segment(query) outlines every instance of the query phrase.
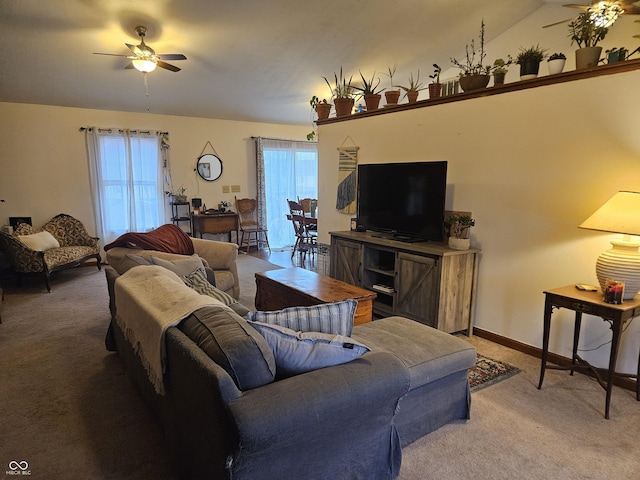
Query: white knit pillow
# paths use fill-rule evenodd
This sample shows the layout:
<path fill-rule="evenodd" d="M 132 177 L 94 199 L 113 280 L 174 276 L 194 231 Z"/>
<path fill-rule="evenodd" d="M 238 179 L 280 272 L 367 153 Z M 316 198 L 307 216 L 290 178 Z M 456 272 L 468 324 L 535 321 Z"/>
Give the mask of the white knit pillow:
<path fill-rule="evenodd" d="M 59 248 L 60 246 L 59 242 L 55 238 L 52 234 L 47 231 L 43 231 L 34 234 L 28 235 L 18 235 L 17 238 L 24 244 L 29 248 L 35 251 L 46 251 L 53 248 Z"/>

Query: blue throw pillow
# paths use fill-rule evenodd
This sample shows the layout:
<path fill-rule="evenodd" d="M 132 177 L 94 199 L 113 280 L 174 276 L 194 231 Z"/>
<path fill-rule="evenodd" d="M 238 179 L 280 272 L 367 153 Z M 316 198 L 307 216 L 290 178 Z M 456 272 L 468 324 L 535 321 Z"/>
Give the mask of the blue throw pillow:
<path fill-rule="evenodd" d="M 346 363 L 359 357 L 369 351 L 368 347 L 347 336 L 328 334 L 317 332 L 296 332 L 285 327 L 258 322 L 250 321 L 248 322 L 263 336 L 273 351 L 275 360 L 277 377 L 284 378 L 317 369 Z"/>
<path fill-rule="evenodd" d="M 353 299 L 348 299 L 343 301 L 303 307 L 291 307 L 276 311 L 264 311 L 250 312 L 248 316 L 249 320 L 282 326 L 295 331 L 310 332 L 319 332 L 338 335 L 350 336 L 352 331 L 355 313 L 357 306 L 357 301 Z"/>

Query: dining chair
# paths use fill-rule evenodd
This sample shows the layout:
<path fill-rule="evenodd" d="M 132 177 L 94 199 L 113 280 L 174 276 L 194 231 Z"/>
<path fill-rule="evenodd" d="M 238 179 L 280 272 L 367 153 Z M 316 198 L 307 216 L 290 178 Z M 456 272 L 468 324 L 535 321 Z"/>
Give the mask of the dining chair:
<path fill-rule="evenodd" d="M 239 220 L 241 236 L 239 248 L 241 250 L 246 241 L 246 253 L 249 253 L 251 241 L 253 236 L 257 249 L 264 242 L 271 253 L 267 232 L 267 228 L 260 224 L 257 217 L 257 200 L 248 198 L 240 199 L 234 197 Z"/>

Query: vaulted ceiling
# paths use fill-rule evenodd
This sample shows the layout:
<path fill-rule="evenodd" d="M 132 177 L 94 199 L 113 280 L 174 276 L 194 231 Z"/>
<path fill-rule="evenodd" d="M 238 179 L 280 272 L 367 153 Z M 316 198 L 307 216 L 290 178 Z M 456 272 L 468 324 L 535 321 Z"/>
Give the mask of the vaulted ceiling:
<path fill-rule="evenodd" d="M 395 2 L 370 0 L 196 0 L 0 0 L 0 101 L 64 106 L 290 124 L 308 124 L 310 115 L 309 100 L 312 95 L 328 96 L 329 90 L 321 77 L 331 76 L 342 67 L 347 74 L 382 72 L 395 63 L 402 78 L 419 68 L 424 79 L 431 73 L 433 63 L 449 66 L 450 57 L 463 54 L 465 45 L 478 33 L 481 20 L 485 20 L 487 43 L 544 4 L 555 0 L 401 0 Z M 147 75 L 147 88 L 139 71 L 123 68 L 130 62 L 124 57 L 93 55 L 98 52 L 126 55 L 131 53 L 124 43 L 139 44 L 134 28 L 139 25 L 147 26 L 146 42 L 159 53 L 183 53 L 188 60 L 169 62 L 181 68 L 180 73 L 159 69 Z"/>

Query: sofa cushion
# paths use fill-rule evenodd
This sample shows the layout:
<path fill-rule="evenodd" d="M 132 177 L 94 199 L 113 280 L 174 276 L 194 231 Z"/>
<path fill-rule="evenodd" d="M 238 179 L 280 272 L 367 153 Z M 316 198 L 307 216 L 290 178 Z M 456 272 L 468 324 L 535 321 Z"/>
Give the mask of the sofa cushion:
<path fill-rule="evenodd" d="M 291 307 L 276 311 L 265 311 L 249 312 L 248 320 L 282 326 L 295 331 L 310 332 L 319 332 L 347 336 L 351 335 L 357 303 L 355 299 L 348 299 L 344 301 L 303 307 Z"/>
<path fill-rule="evenodd" d="M 276 369 L 273 352 L 263 337 L 243 319 L 225 306 L 210 306 L 199 309 L 181 322 L 179 328 L 214 361 L 223 368 L 232 378 L 239 389 L 244 391 L 274 382 Z"/>
<path fill-rule="evenodd" d="M 218 300 L 229 307 L 241 316 L 246 317 L 250 310 L 247 308 L 227 293 L 222 291 L 210 284 L 206 277 L 204 269 L 198 269 L 190 274 L 182 277 L 185 284 L 202 295 L 207 295 Z"/>
<path fill-rule="evenodd" d="M 405 364 L 410 374 L 412 390 L 456 372 L 470 368 L 475 365 L 476 357 L 475 348 L 470 344 L 455 336 L 403 317 L 390 317 L 355 326 L 352 335 L 354 339 L 365 343 L 373 352 L 384 351 L 394 354 Z"/>
<path fill-rule="evenodd" d="M 346 363 L 360 356 L 369 351 L 368 347 L 347 336 L 328 334 L 317 332 L 297 332 L 282 326 L 250 321 L 248 322 L 262 334 L 273 351 L 276 365 L 278 378 L 284 378 L 325 367 Z"/>
<path fill-rule="evenodd" d="M 60 244 L 52 234 L 46 231 L 41 231 L 41 232 L 25 235 L 17 235 L 17 238 L 25 245 L 32 250 L 37 251 L 46 251 L 55 248 L 59 248 Z"/>

